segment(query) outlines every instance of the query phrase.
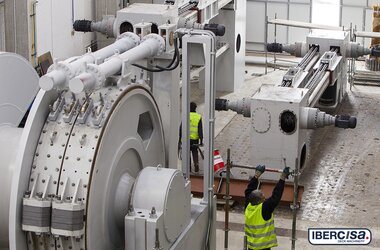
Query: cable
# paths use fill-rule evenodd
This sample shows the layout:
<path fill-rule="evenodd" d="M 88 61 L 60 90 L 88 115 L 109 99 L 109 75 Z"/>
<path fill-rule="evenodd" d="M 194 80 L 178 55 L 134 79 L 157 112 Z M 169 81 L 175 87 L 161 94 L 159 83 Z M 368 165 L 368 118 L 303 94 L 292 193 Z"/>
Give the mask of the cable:
<path fill-rule="evenodd" d="M 147 71 L 152 72 L 162 72 L 165 70 L 156 69 L 152 69 L 145 67 L 141 65 L 135 64 L 131 64 L 134 66 Z"/>
<path fill-rule="evenodd" d="M 170 65 L 167 66 L 169 67 L 164 68 L 158 65 L 156 65 L 157 68 L 168 71 L 171 71 L 178 67 L 178 66 L 180 62 L 180 55 L 177 42 L 176 39 L 174 43 L 175 47 L 175 53 L 172 61 Z M 175 58 L 176 60 L 176 61 L 175 65 L 171 67 L 171 66 L 174 61 Z"/>
<path fill-rule="evenodd" d="M 134 66 L 147 71 L 152 72 L 158 72 L 169 71 L 173 70 L 178 67 L 178 66 L 180 62 L 180 57 L 179 50 L 178 46 L 177 39 L 174 40 L 175 51 L 174 55 L 171 61 L 168 66 L 164 67 L 162 67 L 158 65 L 152 66 L 156 68 L 148 68 L 144 66 L 137 64 L 131 64 Z M 172 66 L 174 62 L 176 63 L 174 64 L 176 65 Z"/>

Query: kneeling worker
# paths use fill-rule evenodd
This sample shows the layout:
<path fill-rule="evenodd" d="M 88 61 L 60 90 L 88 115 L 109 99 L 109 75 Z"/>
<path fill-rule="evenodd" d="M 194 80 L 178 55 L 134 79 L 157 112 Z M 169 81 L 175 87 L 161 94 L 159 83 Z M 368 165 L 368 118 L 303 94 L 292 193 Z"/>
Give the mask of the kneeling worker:
<path fill-rule="evenodd" d="M 257 189 L 259 177 L 265 172 L 265 166 L 259 165 L 256 169 L 255 176 L 250 181 L 245 191 L 246 202 L 245 215 L 245 234 L 247 237 L 247 241 L 248 249 L 253 250 L 263 249 L 267 250 L 277 246 L 278 246 L 275 232 L 274 219 L 273 213 L 280 201 L 284 190 L 285 181 L 290 175 L 290 167 L 285 167 L 281 176 L 272 193 L 272 196 L 266 200 L 262 191 Z"/>

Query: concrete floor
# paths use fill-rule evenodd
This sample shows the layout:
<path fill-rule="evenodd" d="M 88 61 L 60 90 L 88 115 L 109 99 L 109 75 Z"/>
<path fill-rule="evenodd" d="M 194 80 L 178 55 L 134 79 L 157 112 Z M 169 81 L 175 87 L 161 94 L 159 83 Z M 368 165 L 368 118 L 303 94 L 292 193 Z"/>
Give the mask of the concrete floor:
<path fill-rule="evenodd" d="M 371 230 L 373 239 L 369 246 L 351 247 L 351 249 L 380 249 L 380 170 L 379 166 L 380 158 L 380 131 L 380 87 L 354 86 L 335 113 L 356 115 L 358 119 L 357 129 L 345 130 L 330 127 L 314 131 L 311 138 L 311 148 L 306 167 L 301 177 L 301 182 L 305 188 L 301 206 L 297 216 L 297 249 L 345 249 L 348 247 L 324 247 L 312 246 L 307 240 L 307 228 L 312 227 L 364 227 Z M 233 161 L 237 164 L 249 164 L 250 140 L 249 136 L 250 132 L 246 125 L 250 120 L 232 112 L 216 112 L 216 131 L 215 148 L 219 148 L 224 158 L 227 148 L 231 148 Z M 222 93 L 216 95 L 231 99 L 235 99 L 250 96 L 264 83 L 275 83 L 280 81 L 285 71 L 277 70 L 259 78 L 258 73 L 262 73 L 264 69 L 256 67 L 247 67 L 246 81 L 240 90 L 232 94 Z M 278 231 L 279 249 L 291 249 L 291 210 L 287 207 L 280 207 L 276 212 L 276 227 Z M 229 249 L 243 249 L 243 228 L 244 218 L 242 210 L 238 205 L 231 215 L 231 225 Z M 218 211 L 217 249 L 222 249 L 224 241 L 224 212 Z M 199 103 L 203 102 L 202 96 L 203 92 L 194 85 L 192 98 Z M 239 178 L 247 178 L 253 171 L 235 169 L 233 174 Z M 198 109 L 202 112 L 203 107 L 201 103 Z"/>

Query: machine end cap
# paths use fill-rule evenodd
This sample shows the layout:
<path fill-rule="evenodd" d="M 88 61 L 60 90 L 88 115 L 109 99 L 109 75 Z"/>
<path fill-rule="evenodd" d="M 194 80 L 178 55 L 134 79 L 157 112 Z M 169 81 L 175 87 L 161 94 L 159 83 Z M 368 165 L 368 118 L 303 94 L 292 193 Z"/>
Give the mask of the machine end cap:
<path fill-rule="evenodd" d="M 82 32 L 90 32 L 92 31 L 91 24 L 92 26 L 92 21 L 86 20 L 76 20 L 73 24 L 73 28 L 75 31 Z"/>
<path fill-rule="evenodd" d="M 352 115 L 349 119 L 349 128 L 356 128 L 357 122 L 357 118 L 353 116 Z"/>
<path fill-rule="evenodd" d="M 215 98 L 215 110 L 220 111 L 226 111 L 228 110 L 227 105 L 228 100 L 226 99 L 221 99 L 217 98 L 216 100 Z"/>
<path fill-rule="evenodd" d="M 283 45 L 280 43 L 268 43 L 267 46 L 267 50 L 268 52 L 281 53 L 283 52 Z"/>
<path fill-rule="evenodd" d="M 50 77 L 46 75 L 45 75 L 40 78 L 39 83 L 40 88 L 46 91 L 49 91 L 53 89 L 54 85 L 54 80 Z"/>
<path fill-rule="evenodd" d="M 335 127 L 344 128 L 356 128 L 357 120 L 357 118 L 353 116 L 347 115 L 337 115 L 335 121 Z"/>
<path fill-rule="evenodd" d="M 204 29 L 207 30 L 211 31 L 217 36 L 224 36 L 225 32 L 225 27 L 224 25 L 216 24 L 205 24 Z"/>
<path fill-rule="evenodd" d="M 83 92 L 85 88 L 85 85 L 81 79 L 74 77 L 76 78 L 71 79 L 69 83 L 69 87 L 70 91 L 74 93 L 74 94 L 78 94 Z"/>

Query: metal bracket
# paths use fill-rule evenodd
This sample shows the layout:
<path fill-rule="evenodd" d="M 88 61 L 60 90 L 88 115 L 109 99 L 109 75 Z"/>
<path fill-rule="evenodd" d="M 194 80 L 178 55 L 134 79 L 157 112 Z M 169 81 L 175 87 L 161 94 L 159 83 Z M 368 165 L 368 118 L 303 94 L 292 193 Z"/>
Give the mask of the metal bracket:
<path fill-rule="evenodd" d="M 86 122 L 87 118 L 89 115 L 93 107 L 93 100 L 91 99 L 87 99 L 86 103 L 83 105 L 80 111 L 79 115 L 77 119 L 80 124 L 84 124 Z"/>
<path fill-rule="evenodd" d="M 71 100 L 73 101 L 69 104 L 66 104 L 64 108 L 64 113 L 63 118 L 64 122 L 69 123 L 73 120 L 72 119 L 76 113 L 79 105 L 79 100 Z M 71 106 L 66 106 L 69 105 Z"/>
<path fill-rule="evenodd" d="M 51 225 L 51 233 L 54 235 L 70 237 L 81 237 L 84 233 L 84 215 L 85 205 L 80 201 L 79 203 L 71 202 L 70 197 L 66 197 L 65 202 L 61 200 L 57 200 L 53 202 L 52 206 Z"/>
<path fill-rule="evenodd" d="M 48 118 L 49 121 L 56 121 L 60 112 L 62 111 L 63 107 L 65 104 L 65 98 L 59 98 L 53 103 L 54 104 L 50 106 L 51 108 Z"/>

